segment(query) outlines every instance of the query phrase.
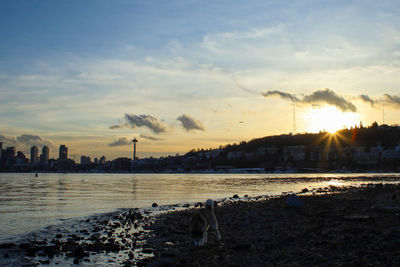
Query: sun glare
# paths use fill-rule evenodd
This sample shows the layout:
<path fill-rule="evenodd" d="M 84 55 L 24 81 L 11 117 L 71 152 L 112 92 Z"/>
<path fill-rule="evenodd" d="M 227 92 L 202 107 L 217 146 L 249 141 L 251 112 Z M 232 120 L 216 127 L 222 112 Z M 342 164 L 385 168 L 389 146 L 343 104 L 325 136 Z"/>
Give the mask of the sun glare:
<path fill-rule="evenodd" d="M 304 117 L 306 124 L 307 132 L 313 132 L 326 131 L 334 134 L 337 130 L 344 128 L 348 128 L 355 125 L 358 125 L 359 121 L 359 116 L 357 113 L 347 112 L 343 112 L 334 107 L 329 106 L 325 106 L 325 107 L 309 109 L 305 114 Z"/>

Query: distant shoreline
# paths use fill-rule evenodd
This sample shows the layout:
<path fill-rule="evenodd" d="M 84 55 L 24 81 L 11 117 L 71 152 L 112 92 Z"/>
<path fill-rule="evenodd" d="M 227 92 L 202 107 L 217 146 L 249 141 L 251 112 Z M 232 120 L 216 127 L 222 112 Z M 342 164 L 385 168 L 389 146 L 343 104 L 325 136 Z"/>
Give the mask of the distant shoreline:
<path fill-rule="evenodd" d="M 31 172 L 33 171 L 25 172 L 20 172 L 0 171 L 0 174 L 5 173 L 17 173 L 34 174 L 38 173 L 39 174 L 44 173 L 44 174 L 48 173 L 81 174 L 101 174 L 105 173 L 114 174 L 289 174 L 287 175 L 294 174 L 345 174 L 343 175 L 350 174 L 378 174 L 376 175 L 383 174 L 400 174 L 400 172 L 391 171 L 387 172 L 374 171 L 344 172 L 338 171 L 304 172 L 268 172 L 236 171 L 237 172 L 231 171 L 224 172 L 218 171 L 207 171 L 197 172 L 193 171 L 181 172 L 134 172 L 130 171 L 122 172 L 124 171 L 118 172 L 75 172 L 53 171 L 43 171 Z"/>

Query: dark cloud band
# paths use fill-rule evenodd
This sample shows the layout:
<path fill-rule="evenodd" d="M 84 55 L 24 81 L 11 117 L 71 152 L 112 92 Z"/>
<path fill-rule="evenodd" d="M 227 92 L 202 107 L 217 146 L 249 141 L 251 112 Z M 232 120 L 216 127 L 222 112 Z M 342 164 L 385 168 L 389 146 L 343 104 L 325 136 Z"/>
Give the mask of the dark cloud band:
<path fill-rule="evenodd" d="M 205 128 L 203 124 L 198 120 L 188 115 L 183 114 L 176 119 L 181 122 L 181 125 L 186 131 L 197 130 L 205 131 Z"/>
<path fill-rule="evenodd" d="M 356 106 L 352 103 L 341 96 L 337 94 L 332 90 L 327 88 L 325 89 L 317 90 L 308 95 L 306 95 L 301 99 L 290 93 L 279 91 L 268 91 L 264 93 L 260 93 L 265 97 L 280 96 L 282 99 L 289 100 L 293 102 L 304 104 L 316 105 L 321 104 L 326 104 L 330 105 L 335 106 L 345 112 L 351 111 L 352 112 L 356 112 L 357 110 Z"/>

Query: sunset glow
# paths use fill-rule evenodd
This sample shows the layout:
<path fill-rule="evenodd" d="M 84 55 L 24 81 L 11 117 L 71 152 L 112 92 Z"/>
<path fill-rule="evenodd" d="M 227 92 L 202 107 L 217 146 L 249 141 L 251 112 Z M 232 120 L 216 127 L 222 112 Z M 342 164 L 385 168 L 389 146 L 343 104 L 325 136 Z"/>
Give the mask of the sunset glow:
<path fill-rule="evenodd" d="M 327 131 L 331 133 L 335 133 L 338 129 L 347 128 L 359 124 L 359 116 L 357 113 L 349 112 L 343 112 L 334 107 L 330 106 L 325 106 L 325 107 L 309 109 L 304 116 L 304 119 L 306 123 L 308 132 L 312 132 Z"/>
<path fill-rule="evenodd" d="M 400 72 L 399 1 L 370 1 L 361 4 L 356 1 L 249 1 L 176 1 L 103 0 L 75 1 L 22 1 L 3 0 L 0 15 L 1 52 L 0 57 L 0 140 L 4 149 L 11 146 L 29 156 L 31 146 L 48 146 L 50 158 L 58 158 L 58 147 L 63 144 L 69 148 L 69 155 L 97 158 L 104 156 L 109 160 L 121 157 L 131 158 L 133 147 L 131 140 L 137 138 L 137 154 L 139 158 L 160 157 L 186 153 L 193 149 L 209 149 L 267 136 L 294 133 L 327 131 L 332 132 L 345 126 L 370 125 L 375 121 L 381 124 L 397 124 L 400 117 L 400 101 L 398 78 Z"/>

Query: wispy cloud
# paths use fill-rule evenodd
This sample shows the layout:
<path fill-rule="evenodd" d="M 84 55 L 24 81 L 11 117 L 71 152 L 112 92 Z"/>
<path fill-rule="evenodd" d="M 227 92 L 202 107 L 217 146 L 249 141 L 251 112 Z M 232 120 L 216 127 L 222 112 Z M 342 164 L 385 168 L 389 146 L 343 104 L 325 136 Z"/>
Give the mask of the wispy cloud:
<path fill-rule="evenodd" d="M 252 90 L 243 86 L 240 84 L 239 83 L 236 78 L 237 77 L 233 76 L 233 79 L 236 85 L 241 89 L 246 92 L 250 92 L 249 93 L 258 95 L 259 93 Z"/>
<path fill-rule="evenodd" d="M 352 103 L 344 98 L 345 97 L 340 96 L 333 91 L 333 90 L 326 88 L 327 89 L 319 90 L 315 91 L 309 95 L 304 96 L 302 102 L 312 104 L 321 104 L 319 103 L 335 106 L 345 112 L 351 111 L 352 112 L 356 112 L 357 110 L 356 106 Z"/>
<path fill-rule="evenodd" d="M 3 142 L 3 146 L 15 146 L 19 150 L 25 151 L 29 151 L 30 147 L 35 145 L 36 146 L 40 147 L 45 145 L 51 148 L 55 148 L 54 147 L 53 143 L 47 140 L 43 139 L 39 136 L 38 135 L 22 134 L 22 135 L 15 137 L 0 135 L 0 142 Z"/>
<path fill-rule="evenodd" d="M 108 128 L 111 129 L 117 129 L 122 128 L 126 126 L 127 126 L 127 124 L 123 124 L 121 125 L 113 125 Z"/>
<path fill-rule="evenodd" d="M 281 91 L 268 91 L 264 93 L 260 93 L 265 97 L 278 96 L 285 100 L 289 100 L 293 102 L 304 104 L 309 104 L 314 105 L 325 104 L 334 106 L 338 108 L 344 112 L 356 112 L 357 110 L 356 106 L 352 103 L 336 93 L 332 90 L 327 88 L 325 89 L 317 90 L 308 95 L 303 96 L 301 99 L 297 97 L 293 94 Z"/>
<path fill-rule="evenodd" d="M 280 91 L 275 90 L 273 91 L 268 91 L 264 93 L 261 93 L 264 97 L 277 96 L 281 97 L 282 99 L 289 100 L 293 102 L 297 102 L 300 100 L 294 95 L 286 92 Z"/>
<path fill-rule="evenodd" d="M 379 103 L 378 102 L 378 100 L 373 99 L 367 95 L 363 94 L 359 96 L 359 99 L 363 100 L 362 101 L 367 103 L 371 105 L 371 107 L 375 107 L 375 104 Z"/>
<path fill-rule="evenodd" d="M 31 143 L 37 143 L 42 141 L 42 140 L 39 136 L 35 135 L 24 134 L 20 136 L 19 136 L 16 138 L 18 142 L 30 144 Z"/>
<path fill-rule="evenodd" d="M 197 130 L 205 131 L 205 127 L 204 127 L 203 123 L 196 119 L 188 115 L 183 114 L 176 119 L 181 122 L 181 125 L 186 131 Z"/>
<path fill-rule="evenodd" d="M 163 123 L 159 121 L 156 117 L 149 115 L 145 115 L 125 114 L 124 119 L 126 123 L 120 125 L 116 125 L 110 126 L 110 129 L 114 129 L 126 127 L 135 128 L 139 128 L 143 127 L 147 128 L 153 132 L 155 134 L 159 134 L 167 131 L 167 126 Z"/>
<path fill-rule="evenodd" d="M 400 107 L 400 96 L 394 95 L 392 95 L 385 93 L 381 98 L 377 99 L 371 98 L 370 96 L 366 95 L 360 95 L 360 97 L 359 97 L 362 101 L 370 104 L 372 108 L 373 107 L 376 107 L 376 105 L 381 104 L 387 105 L 395 109 L 399 109 Z"/>
<path fill-rule="evenodd" d="M 5 135 L 0 135 L 0 142 L 4 143 L 3 144 L 3 146 L 15 146 L 17 142 L 15 138 L 11 137 L 3 136 Z"/>
<path fill-rule="evenodd" d="M 395 108 L 400 108 L 400 97 L 395 95 L 384 94 L 384 102 L 390 105 Z"/>
<path fill-rule="evenodd" d="M 107 145 L 112 147 L 121 146 L 125 146 L 130 144 L 129 140 L 126 138 L 119 138 L 119 139 Z"/>
<path fill-rule="evenodd" d="M 163 140 L 162 138 L 158 138 L 153 136 L 142 134 L 140 134 L 140 136 L 141 138 L 153 141 L 156 141 Z"/>

